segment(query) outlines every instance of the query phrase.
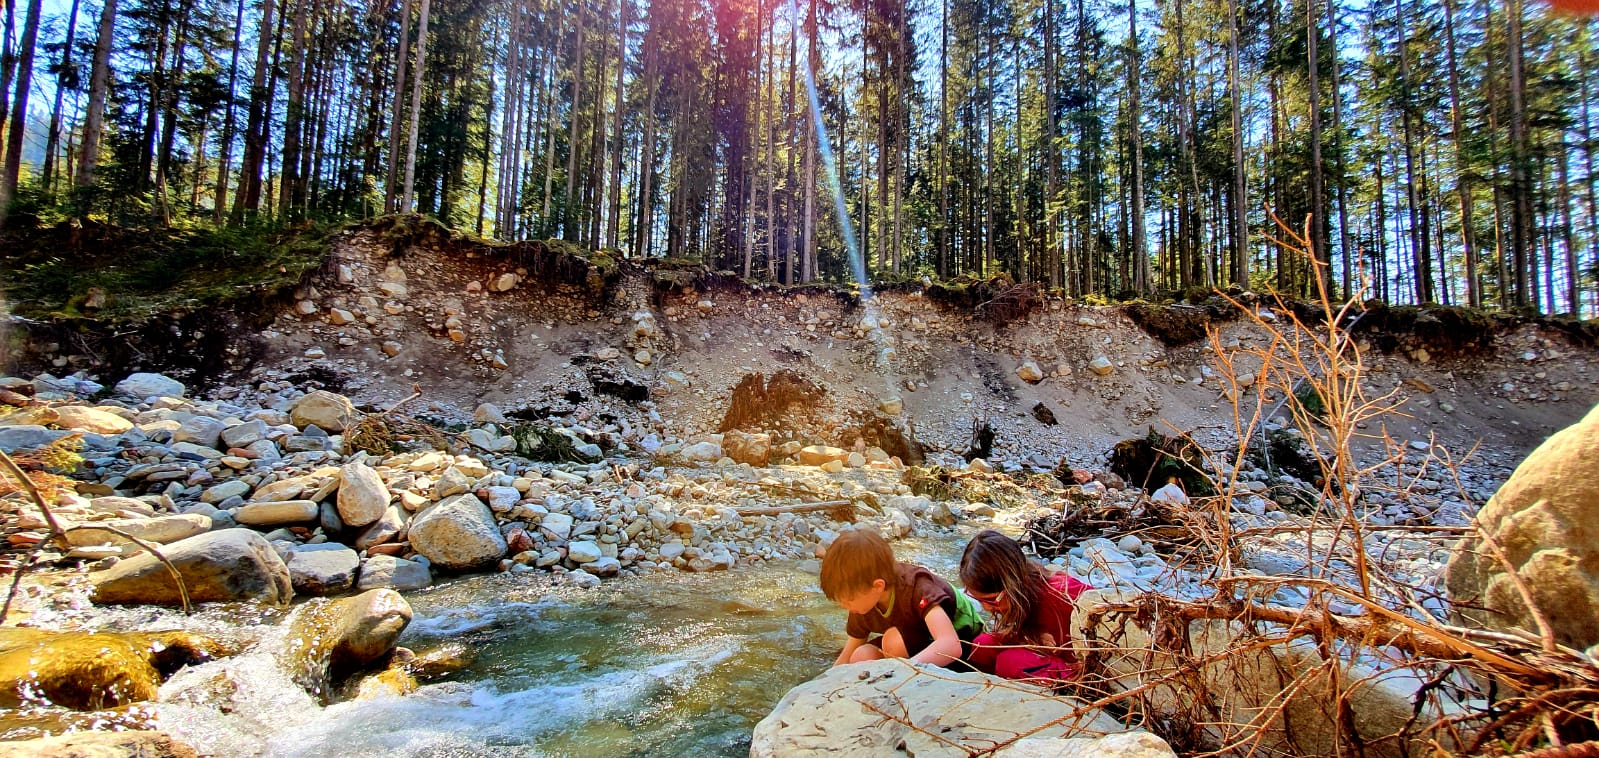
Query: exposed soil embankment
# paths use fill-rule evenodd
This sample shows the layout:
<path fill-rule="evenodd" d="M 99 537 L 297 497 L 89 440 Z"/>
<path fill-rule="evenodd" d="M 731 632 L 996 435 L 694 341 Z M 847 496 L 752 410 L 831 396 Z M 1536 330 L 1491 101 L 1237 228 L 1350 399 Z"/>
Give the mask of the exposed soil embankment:
<path fill-rule="evenodd" d="M 300 276 L 285 285 L 288 268 L 262 284 L 217 294 L 213 300 L 152 312 L 142 321 L 100 318 L 69 301 L 55 311 L 36 314 L 10 337 L 12 372 L 87 370 L 108 379 L 135 369 L 164 371 L 235 394 L 264 383 L 315 381 L 347 392 L 359 402 L 382 407 L 422 388 L 421 411 L 441 420 L 464 420 L 485 401 L 523 418 L 558 416 L 601 425 L 624 421 L 684 439 L 723 427 L 738 386 L 753 376 L 794 376 L 817 387 L 803 416 L 789 436 L 837 445 L 893 431 L 932 454 L 965 452 L 985 425 L 994 432 L 993 457 L 1048 469 L 1063 459 L 1097 462 L 1118 441 L 1157 431 L 1221 438 L 1233 428 L 1206 335 L 1213 329 L 1224 352 L 1266 340 L 1266 333 L 1221 296 L 1198 304 L 1086 306 L 1000 279 L 891 287 L 864 303 L 848 288 L 761 286 L 679 260 L 633 261 L 583 253 L 561 241 L 499 244 L 467 239 L 420 217 L 389 217 L 324 236 L 325 256 L 306 263 L 299 244 Z M 1367 375 L 1377 395 L 1398 387 L 1407 414 L 1389 433 L 1419 440 L 1433 434 L 1460 448 L 1481 440 L 1513 457 L 1599 400 L 1594 367 L 1595 324 L 1494 315 L 1449 308 L 1398 308 L 1371 302 L 1354 332 L 1367 351 Z M 1244 306 L 1313 320 L 1314 308 L 1238 295 Z M 104 233 L 53 231 L 78 251 L 106 244 Z M 110 300 L 136 302 L 135 293 L 108 289 Z"/>

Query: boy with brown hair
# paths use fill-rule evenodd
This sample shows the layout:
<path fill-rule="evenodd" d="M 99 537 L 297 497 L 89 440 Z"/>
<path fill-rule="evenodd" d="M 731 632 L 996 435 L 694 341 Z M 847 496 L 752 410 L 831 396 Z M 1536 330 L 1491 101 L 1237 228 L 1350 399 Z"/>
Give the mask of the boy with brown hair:
<path fill-rule="evenodd" d="M 834 665 L 893 657 L 946 666 L 962 656 L 962 642 L 970 640 L 983 629 L 981 618 L 975 605 L 943 579 L 922 566 L 896 561 L 889 543 L 874 530 L 856 529 L 842 532 L 827 550 L 821 566 L 820 584 L 824 594 L 849 612 L 846 624 L 848 640 Z"/>

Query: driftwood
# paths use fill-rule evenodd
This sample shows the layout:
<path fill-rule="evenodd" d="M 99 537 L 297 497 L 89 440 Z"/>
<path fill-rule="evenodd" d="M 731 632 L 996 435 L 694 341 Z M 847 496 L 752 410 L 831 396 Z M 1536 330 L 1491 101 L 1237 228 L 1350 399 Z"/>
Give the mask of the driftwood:
<path fill-rule="evenodd" d="M 806 513 L 826 511 L 833 514 L 836 520 L 844 520 L 853 521 L 855 508 L 853 500 L 831 500 L 812 503 L 805 503 L 783 506 L 753 507 L 736 509 L 740 517 L 745 517 L 775 515 L 785 513 Z"/>

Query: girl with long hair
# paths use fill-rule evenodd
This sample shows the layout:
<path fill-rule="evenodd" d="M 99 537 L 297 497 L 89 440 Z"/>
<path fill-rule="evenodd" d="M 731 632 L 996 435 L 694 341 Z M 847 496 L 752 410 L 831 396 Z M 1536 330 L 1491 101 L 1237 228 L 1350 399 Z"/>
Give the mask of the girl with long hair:
<path fill-rule="evenodd" d="M 1050 575 L 1041 565 L 1029 559 L 1016 541 L 992 529 L 979 532 L 965 548 L 960 567 L 960 579 L 965 593 L 979 603 L 990 616 L 989 630 L 974 639 L 968 662 L 979 670 L 1010 679 L 1039 680 L 1052 684 L 1076 678 L 1079 670 L 1076 657 L 1070 648 L 1073 601 L 1090 586 L 1061 572 Z"/>

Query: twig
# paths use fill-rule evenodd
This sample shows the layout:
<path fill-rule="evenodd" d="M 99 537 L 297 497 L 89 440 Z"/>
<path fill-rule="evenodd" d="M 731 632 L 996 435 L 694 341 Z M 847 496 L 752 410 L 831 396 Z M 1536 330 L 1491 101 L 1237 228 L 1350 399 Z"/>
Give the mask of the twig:
<path fill-rule="evenodd" d="M 190 615 L 192 611 L 189 598 L 184 580 L 174 564 L 152 544 L 134 536 L 118 528 L 103 525 L 91 524 L 86 524 L 69 528 L 66 532 L 81 531 L 106 531 L 125 539 L 146 550 L 164 565 L 176 584 L 179 593 L 183 611 L 186 615 Z"/>
<path fill-rule="evenodd" d="M 798 504 L 785 506 L 755 507 L 742 508 L 736 509 L 741 517 L 772 515 L 787 513 L 806 513 L 831 510 L 839 507 L 852 505 L 854 501 L 850 500 L 831 500 L 819 502 Z"/>

